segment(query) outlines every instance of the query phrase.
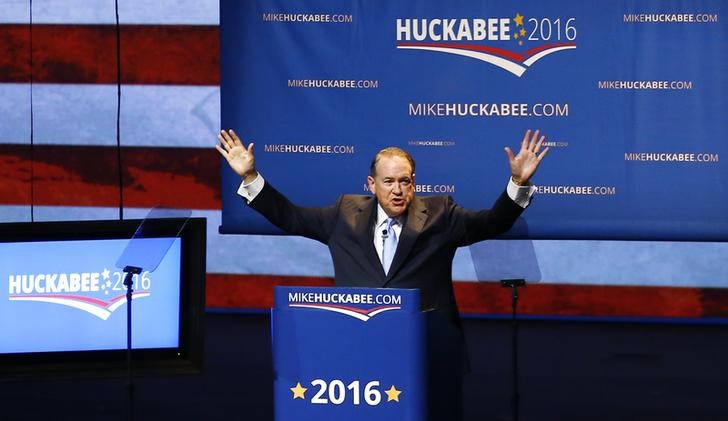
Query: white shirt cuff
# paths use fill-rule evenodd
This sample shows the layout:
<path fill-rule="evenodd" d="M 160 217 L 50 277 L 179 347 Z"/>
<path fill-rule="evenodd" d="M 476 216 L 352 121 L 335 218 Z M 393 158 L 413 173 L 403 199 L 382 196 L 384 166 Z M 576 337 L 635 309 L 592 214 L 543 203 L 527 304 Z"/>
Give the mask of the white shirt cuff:
<path fill-rule="evenodd" d="M 247 184 L 243 181 L 238 189 L 237 194 L 241 196 L 249 203 L 257 196 L 265 185 L 265 181 L 260 172 L 255 179 L 251 182 Z"/>
<path fill-rule="evenodd" d="M 523 208 L 525 208 L 531 203 L 531 199 L 537 188 L 533 185 L 529 183 L 528 185 L 520 186 L 513 182 L 512 178 L 510 178 L 506 190 L 509 197 L 517 204 Z"/>

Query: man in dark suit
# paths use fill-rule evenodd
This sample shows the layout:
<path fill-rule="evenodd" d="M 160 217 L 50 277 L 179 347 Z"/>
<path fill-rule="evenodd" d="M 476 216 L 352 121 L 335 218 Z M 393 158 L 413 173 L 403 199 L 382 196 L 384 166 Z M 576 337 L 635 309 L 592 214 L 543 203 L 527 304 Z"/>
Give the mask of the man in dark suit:
<path fill-rule="evenodd" d="M 333 260 L 336 286 L 420 288 L 423 310 L 433 310 L 429 325 L 438 327 L 430 331 L 430 353 L 433 358 L 446 356 L 447 364 L 436 364 L 444 377 L 451 371 L 459 372 L 463 364 L 463 341 L 452 285 L 452 262 L 457 248 L 490 238 L 508 230 L 528 204 L 534 188 L 529 181 L 549 149 L 541 149 L 544 138 L 527 130 L 518 154 L 514 156 L 510 148 L 505 148 L 511 168 L 511 181 L 490 210 L 473 211 L 459 207 L 449 196 L 415 197 L 415 162 L 407 152 L 398 148 L 385 148 L 373 158 L 367 182 L 374 196 L 342 195 L 333 206 L 321 208 L 303 208 L 293 204 L 260 176 L 256 169 L 252 142 L 246 148 L 234 131 L 221 131 L 217 149 L 243 181 L 238 192 L 251 206 L 284 231 L 318 240 L 328 246 Z M 460 387 L 459 375 L 454 377 L 448 390 Z M 452 419 L 458 419 L 457 411 L 449 413 Z"/>

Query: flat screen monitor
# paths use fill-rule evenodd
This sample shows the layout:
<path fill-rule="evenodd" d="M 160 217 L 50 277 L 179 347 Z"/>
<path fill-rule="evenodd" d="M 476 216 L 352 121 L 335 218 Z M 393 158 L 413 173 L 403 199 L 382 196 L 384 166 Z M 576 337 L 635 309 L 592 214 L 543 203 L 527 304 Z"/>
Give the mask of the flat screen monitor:
<path fill-rule="evenodd" d="M 127 302 L 123 268 L 119 267 L 120 256 L 127 255 L 130 247 L 140 256 L 158 254 L 161 259 L 156 266 L 142 259 L 141 273 L 134 275 L 132 303 L 132 345 L 136 372 L 193 371 L 200 369 L 202 357 L 202 315 L 204 310 L 205 244 L 205 220 L 201 218 L 144 220 L 144 238 L 132 238 L 142 220 L 0 224 L 0 355 L 0 369 L 6 378 L 45 373 L 97 373 L 122 372 L 125 366 Z"/>

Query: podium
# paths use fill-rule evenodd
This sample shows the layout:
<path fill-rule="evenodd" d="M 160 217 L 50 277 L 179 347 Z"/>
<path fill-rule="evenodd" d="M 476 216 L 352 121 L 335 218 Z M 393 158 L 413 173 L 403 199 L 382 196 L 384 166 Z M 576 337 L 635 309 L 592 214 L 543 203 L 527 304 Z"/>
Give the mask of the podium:
<path fill-rule="evenodd" d="M 274 411 L 276 420 L 421 420 L 425 418 L 426 399 L 425 352 L 425 321 L 420 310 L 419 290 L 356 288 L 287 287 L 276 287 L 272 321 L 274 380 Z"/>

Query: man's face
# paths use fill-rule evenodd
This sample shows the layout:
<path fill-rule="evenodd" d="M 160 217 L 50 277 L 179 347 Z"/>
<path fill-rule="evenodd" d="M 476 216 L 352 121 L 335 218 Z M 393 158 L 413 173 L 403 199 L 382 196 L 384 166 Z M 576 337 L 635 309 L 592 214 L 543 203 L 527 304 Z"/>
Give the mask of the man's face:
<path fill-rule="evenodd" d="M 376 171 L 374 177 L 370 176 L 367 179 L 370 190 L 376 197 L 379 203 L 389 217 L 397 217 L 403 214 L 407 209 L 414 197 L 414 176 L 409 162 L 405 157 L 384 155 L 380 157 L 375 168 Z"/>

